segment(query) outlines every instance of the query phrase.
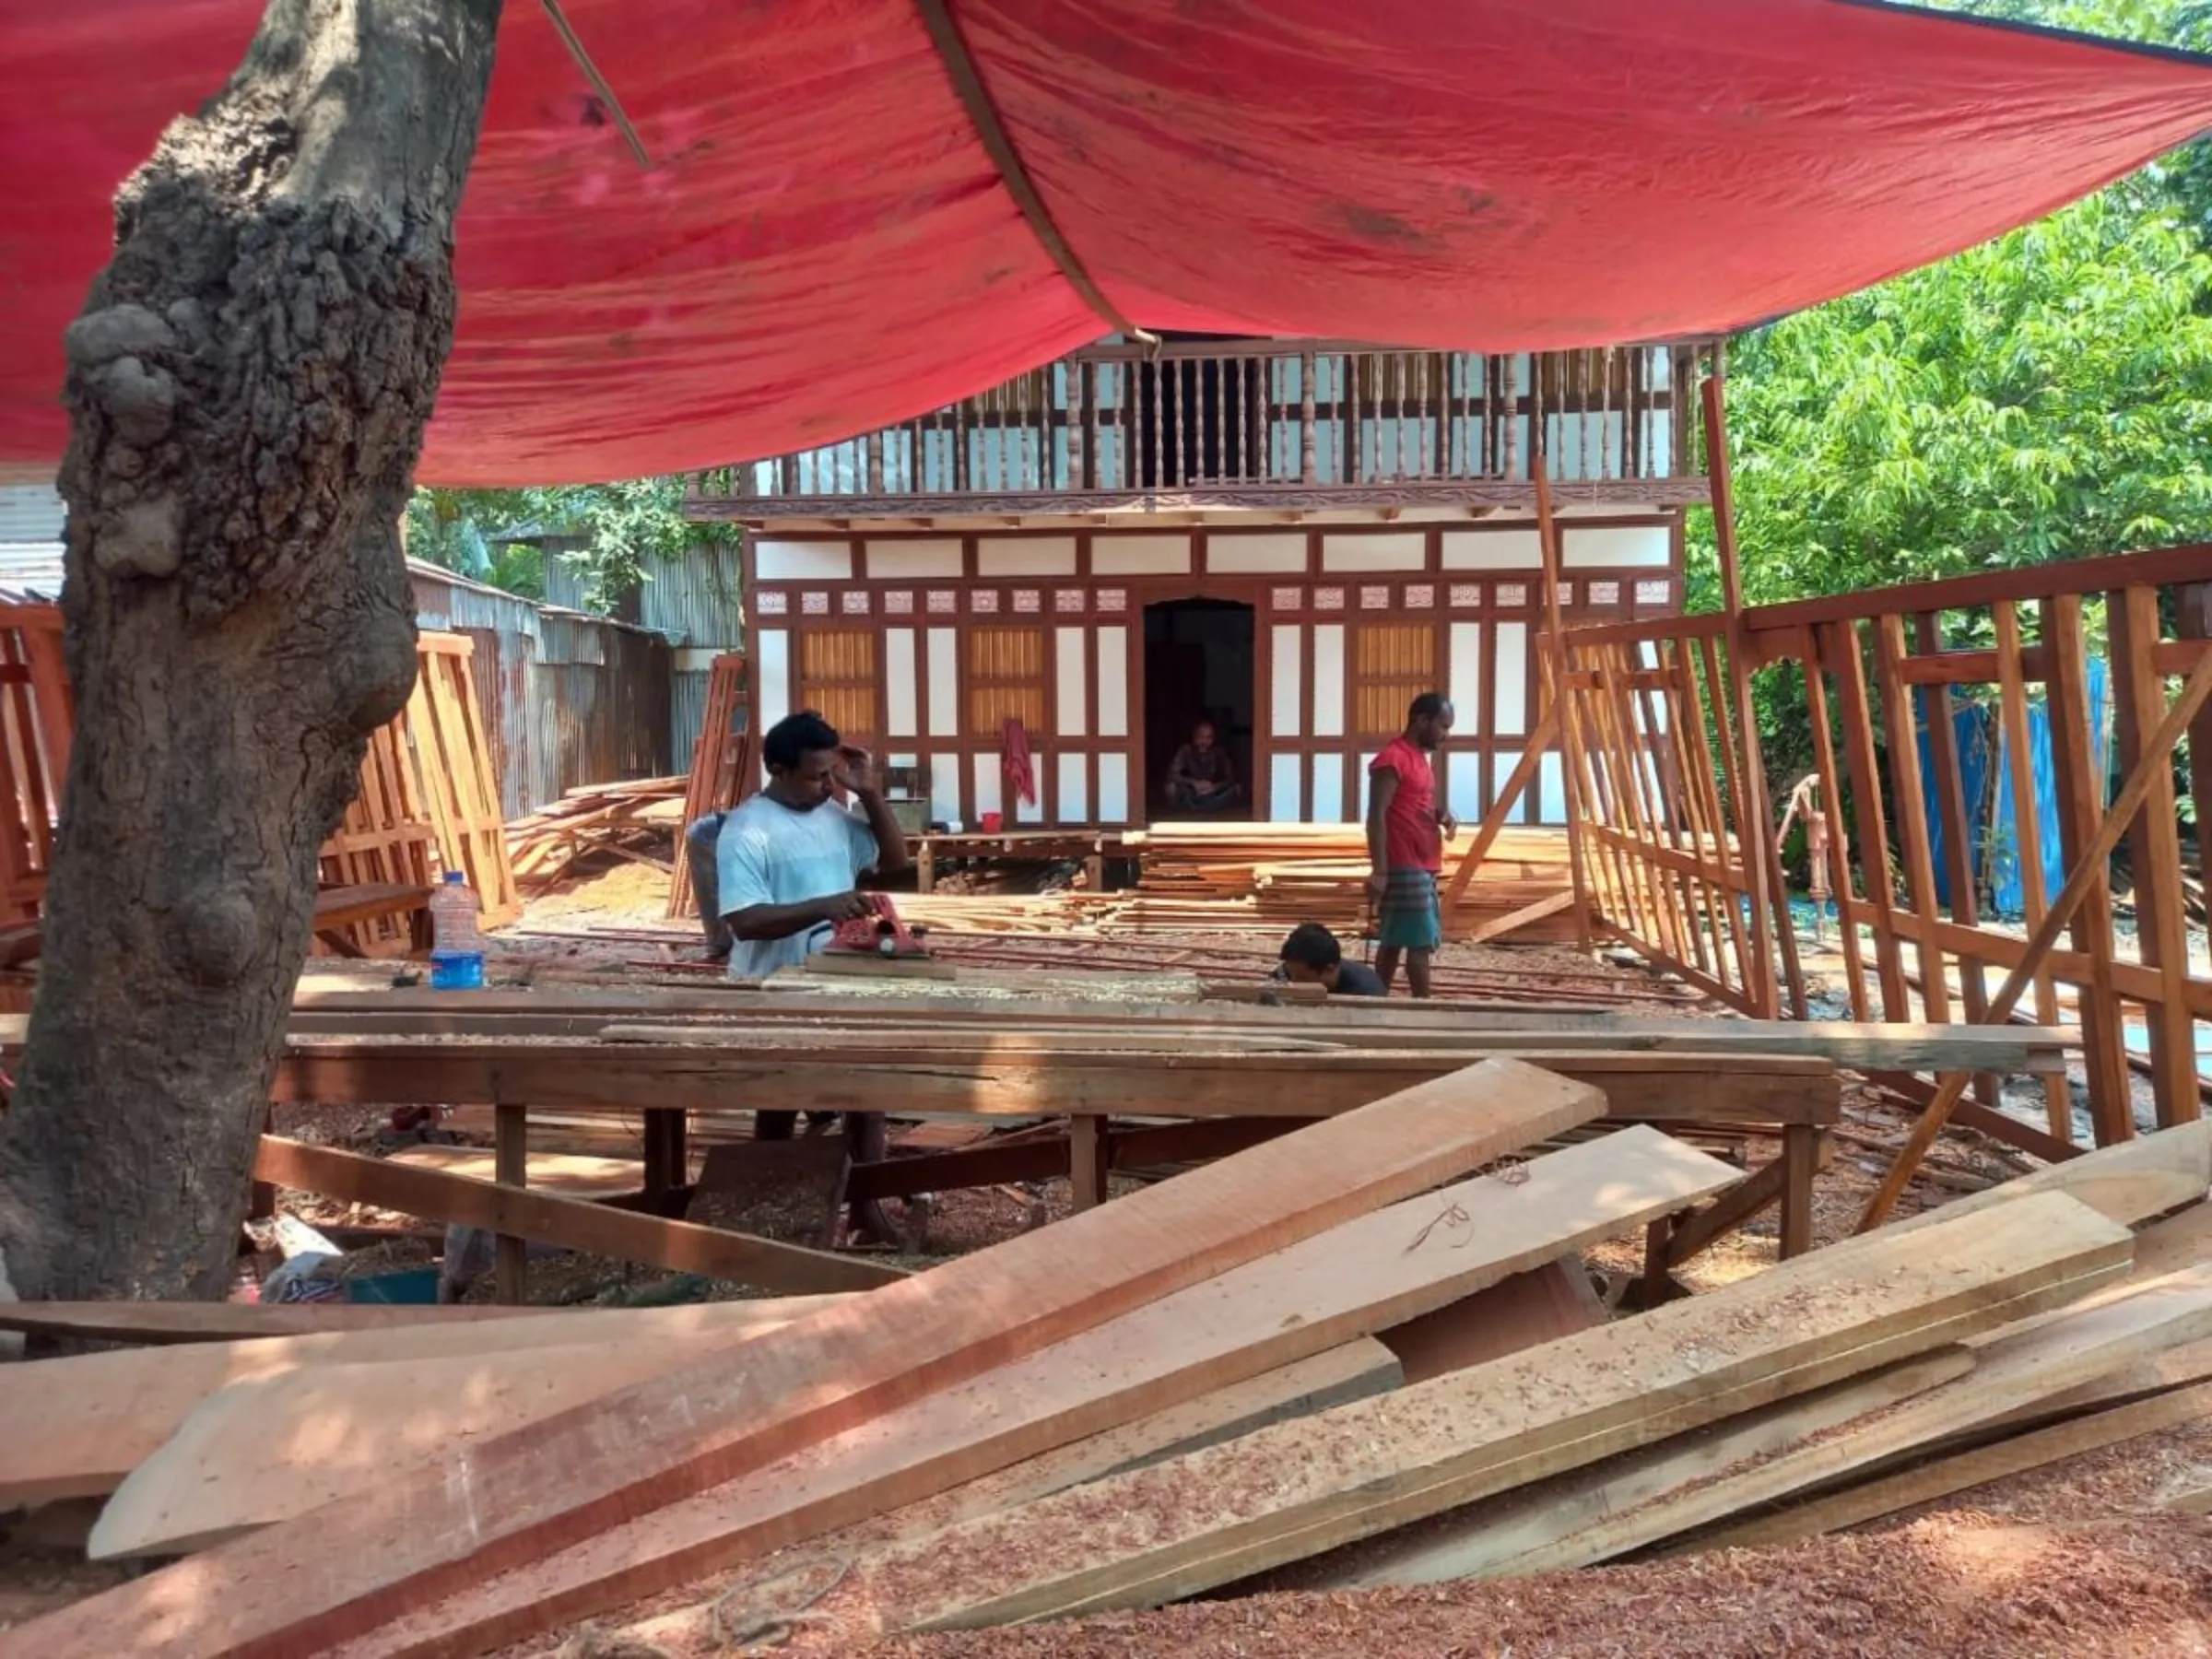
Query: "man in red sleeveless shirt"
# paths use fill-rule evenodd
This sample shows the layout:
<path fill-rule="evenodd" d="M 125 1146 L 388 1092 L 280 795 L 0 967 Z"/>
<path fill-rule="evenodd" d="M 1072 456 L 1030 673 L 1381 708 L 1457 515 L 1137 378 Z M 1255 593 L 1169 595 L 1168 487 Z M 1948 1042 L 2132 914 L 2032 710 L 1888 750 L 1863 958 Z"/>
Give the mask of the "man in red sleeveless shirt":
<path fill-rule="evenodd" d="M 1453 723 L 1453 704 L 1441 693 L 1428 692 L 1412 700 L 1406 728 L 1371 762 L 1371 791 L 1366 830 L 1371 865 L 1369 887 L 1379 920 L 1379 947 L 1374 966 L 1387 991 L 1403 954 L 1412 995 L 1430 997 L 1431 952 L 1442 941 L 1438 885 L 1444 838 L 1456 832 L 1456 819 L 1437 808 L 1431 754 L 1441 747 Z"/>

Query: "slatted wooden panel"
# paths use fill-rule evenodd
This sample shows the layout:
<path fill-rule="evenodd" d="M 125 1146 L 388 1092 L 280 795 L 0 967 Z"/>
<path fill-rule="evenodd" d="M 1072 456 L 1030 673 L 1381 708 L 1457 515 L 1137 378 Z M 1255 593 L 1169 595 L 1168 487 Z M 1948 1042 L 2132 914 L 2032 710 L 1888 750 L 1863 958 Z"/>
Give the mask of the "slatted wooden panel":
<path fill-rule="evenodd" d="M 1719 618 L 1568 631 L 1568 708 L 1576 724 L 1580 766 L 1570 782 L 1583 837 L 1586 880 L 1598 920 L 1712 994 L 1747 1012 L 1764 1012 L 1759 956 L 1766 944 L 1752 911 L 1753 887 L 1742 855 L 1740 750 L 1728 705 Z"/>
<path fill-rule="evenodd" d="M 712 665 L 703 719 L 691 763 L 683 823 L 685 829 L 703 817 L 735 806 L 757 788 L 759 781 L 755 735 L 747 718 L 746 659 L 742 653 L 718 654 Z M 688 841 L 679 830 L 675 869 L 666 912 L 673 921 L 697 916 L 698 903 L 689 871 Z"/>
<path fill-rule="evenodd" d="M 1046 665 L 1045 633 L 1041 627 L 1003 627 L 972 629 L 967 637 L 969 730 L 972 735 L 997 738 L 1008 719 L 1018 720 L 1032 736 L 1048 732 L 1045 673 Z"/>
<path fill-rule="evenodd" d="M 816 709 L 843 737 L 857 741 L 870 740 L 882 730 L 878 701 L 877 636 L 873 629 L 812 629 L 799 632 L 798 707 Z"/>
<path fill-rule="evenodd" d="M 324 843 L 318 860 L 319 878 L 326 885 L 429 885 L 438 878 L 439 857 L 436 828 L 424 803 L 403 725 L 395 721 L 372 735 L 361 771 L 359 794 L 347 806 L 339 830 Z M 413 946 L 408 916 L 399 914 L 372 919 L 340 929 L 362 953 L 374 957 L 405 956 Z M 318 955 L 329 949 L 318 939 L 312 947 Z"/>
<path fill-rule="evenodd" d="M 483 922 L 495 926 L 520 917 L 522 907 L 506 844 L 503 813 L 469 662 L 474 643 L 464 636 L 425 632 L 418 639 L 418 678 L 405 717 L 419 789 L 436 829 L 443 866 L 462 869 L 477 895 Z"/>
<path fill-rule="evenodd" d="M 1354 735 L 1386 739 L 1399 734 L 1406 724 L 1408 706 L 1417 696 L 1441 688 L 1437 659 L 1437 629 L 1433 622 L 1400 623 L 1364 623 L 1354 629 L 1351 676 Z"/>
<path fill-rule="evenodd" d="M 0 608 L 0 908 L 8 921 L 28 921 L 38 916 L 50 870 L 58 805 L 66 771 L 73 724 L 73 703 L 62 654 L 62 621 L 57 606 L 24 606 Z"/>

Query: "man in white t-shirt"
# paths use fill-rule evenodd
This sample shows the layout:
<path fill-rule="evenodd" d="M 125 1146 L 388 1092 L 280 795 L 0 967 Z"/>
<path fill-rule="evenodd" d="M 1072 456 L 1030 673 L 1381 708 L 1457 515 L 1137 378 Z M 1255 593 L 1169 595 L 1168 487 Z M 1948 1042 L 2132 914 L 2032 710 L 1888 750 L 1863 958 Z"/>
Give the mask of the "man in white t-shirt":
<path fill-rule="evenodd" d="M 759 978 L 800 962 L 828 944 L 836 923 L 867 914 L 871 902 L 854 886 L 862 873 L 894 874 L 909 865 L 902 831 L 882 798 L 867 752 L 842 744 L 836 730 L 811 710 L 781 720 L 767 732 L 761 747 L 769 774 L 767 786 L 724 817 L 717 841 L 715 901 L 733 941 L 728 968 L 732 977 Z M 833 797 L 841 788 L 854 796 L 859 813 L 841 807 Z"/>
<path fill-rule="evenodd" d="M 729 973 L 735 978 L 759 978 L 800 962 L 830 942 L 836 923 L 869 913 L 870 900 L 854 885 L 864 872 L 889 875 L 905 869 L 910 862 L 901 830 L 884 801 L 867 751 L 842 744 L 838 733 L 818 712 L 805 710 L 777 723 L 766 733 L 761 748 L 769 777 L 766 786 L 724 817 L 717 840 L 713 899 L 730 937 Z M 794 1112 L 756 1112 L 759 1137 L 787 1139 L 796 1124 Z M 856 1156 L 879 1155 L 879 1123 L 857 1113 L 853 1126 Z M 858 802 L 859 814 L 839 805 L 834 796 L 841 788 Z"/>

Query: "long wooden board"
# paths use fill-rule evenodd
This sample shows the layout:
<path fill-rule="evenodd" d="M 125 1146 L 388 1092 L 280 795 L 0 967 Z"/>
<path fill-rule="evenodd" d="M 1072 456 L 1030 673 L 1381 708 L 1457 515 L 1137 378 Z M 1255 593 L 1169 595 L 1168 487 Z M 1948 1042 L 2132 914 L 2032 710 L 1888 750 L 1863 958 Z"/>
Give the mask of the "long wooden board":
<path fill-rule="evenodd" d="M 312 1366 L 425 1362 L 457 1355 L 485 1355 L 580 1343 L 681 1345 L 709 1337 L 737 1338 L 835 1305 L 836 1298 L 800 1298 L 643 1310 L 543 1311 L 527 1319 L 408 1324 L 388 1330 L 193 1344 L 0 1365 L 0 1507 L 108 1493 L 177 1431 L 202 1402 L 232 1382 Z"/>
<path fill-rule="evenodd" d="M 262 1137 L 253 1173 L 261 1181 L 500 1234 L 798 1295 L 870 1290 L 906 1280 L 909 1273 L 879 1263 L 474 1179 L 273 1136 Z"/>
<path fill-rule="evenodd" d="M 1896 1474 L 1822 1496 L 1775 1512 L 1702 1535 L 1683 1544 L 1683 1549 L 1772 1547 L 1879 1519 L 1897 1511 L 2139 1437 L 2212 1417 L 2212 1383 L 2199 1383 L 1929 1461 Z"/>
<path fill-rule="evenodd" d="M 890 1629 L 971 1627 L 1160 1604 L 1940 1347 L 1970 1332 L 2019 1318 L 2125 1268 L 2127 1232 L 2064 1195 L 2038 1194 L 1915 1235 L 1868 1234 L 1693 1300 L 1416 1386 L 964 1525 L 928 1542 L 928 1574 L 895 1550 L 855 1570 L 845 1592 Z"/>
<path fill-rule="evenodd" d="M 869 1294 L 865 1309 L 840 1306 L 750 1342 L 743 1367 L 701 1346 L 696 1364 L 469 1451 L 289 1527 L 244 1538 L 0 1636 L 0 1653 L 89 1659 L 135 1646 L 172 1655 L 312 1653 L 383 1624 L 429 1600 L 588 1538 L 626 1517 L 677 1501 L 921 1398 L 1598 1115 L 1604 1102 L 1594 1091 L 1513 1062 L 1489 1061 Z"/>
<path fill-rule="evenodd" d="M 380 1332 L 402 1326 L 461 1324 L 551 1312 L 528 1306 L 312 1303 L 298 1304 L 65 1301 L 62 1302 L 0 1302 L 0 1329 L 66 1337 L 154 1345 L 185 1344 L 352 1332 Z"/>
<path fill-rule="evenodd" d="M 1632 1512 L 1702 1475 L 1717 1476 L 1747 1460 L 1774 1455 L 1971 1371 L 1972 1356 L 1956 1345 L 1711 1426 L 1652 1448 L 1497 1496 L 1284 1568 L 1260 1581 L 1260 1589 L 1313 1592 L 1431 1583 L 1524 1571 L 1518 1563 Z"/>
<path fill-rule="evenodd" d="M 2027 1401 L 2046 1396 L 2167 1347 L 2212 1334 L 2212 1266 L 2151 1284 L 2115 1302 L 2055 1313 L 2023 1334 L 2003 1335 L 1976 1348 L 1971 1369 L 1900 1402 L 1870 1401 L 1865 1414 L 1821 1434 L 1794 1420 L 1788 1406 L 1771 1407 L 1768 1442 L 1724 1462 L 1695 1437 L 1533 1488 L 1508 1511 L 1467 1516 L 1465 1528 L 1397 1558 L 1387 1582 L 1427 1583 L 1451 1578 L 1532 1574 L 1594 1565 L 1791 1496 L 1815 1485 L 1971 1429 Z M 1590 1514 L 1590 1523 L 1544 1538 L 1535 1530 L 1546 1520 L 1571 1511 Z"/>
<path fill-rule="evenodd" d="M 1734 1175 L 1726 1166 L 1642 1129 L 1533 1159 L 1518 1185 L 1482 1178 L 1397 1205 L 1194 1288 L 686 1501 L 618 1526 L 528 1571 L 503 1575 L 340 1651 L 348 1655 L 469 1654 L 740 1562 L 830 1527 L 855 1525 L 897 1505 L 911 1504 L 1069 1440 L 1165 1407 L 1180 1397 L 1442 1302 L 1527 1263 L 1632 1224 L 1630 1215 L 1662 1213 L 1681 1192 Z M 996 1508 L 1039 1493 L 1003 1495 Z"/>

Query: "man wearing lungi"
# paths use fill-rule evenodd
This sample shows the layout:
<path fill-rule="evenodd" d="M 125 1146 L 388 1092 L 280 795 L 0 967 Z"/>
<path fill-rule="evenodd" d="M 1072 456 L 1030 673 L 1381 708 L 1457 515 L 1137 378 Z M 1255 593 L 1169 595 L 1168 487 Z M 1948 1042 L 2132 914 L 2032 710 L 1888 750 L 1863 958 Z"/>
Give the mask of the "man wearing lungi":
<path fill-rule="evenodd" d="M 1456 832 L 1457 822 L 1449 812 L 1438 812 L 1431 756 L 1441 746 L 1453 724 L 1453 704 L 1440 692 L 1427 692 L 1412 700 L 1406 731 L 1381 751 L 1371 765 L 1371 788 L 1366 830 L 1372 869 L 1368 883 L 1379 923 L 1379 947 L 1374 965 L 1387 994 L 1403 954 L 1412 995 L 1423 999 L 1430 997 L 1432 951 L 1442 941 L 1438 883 L 1444 838 Z"/>

